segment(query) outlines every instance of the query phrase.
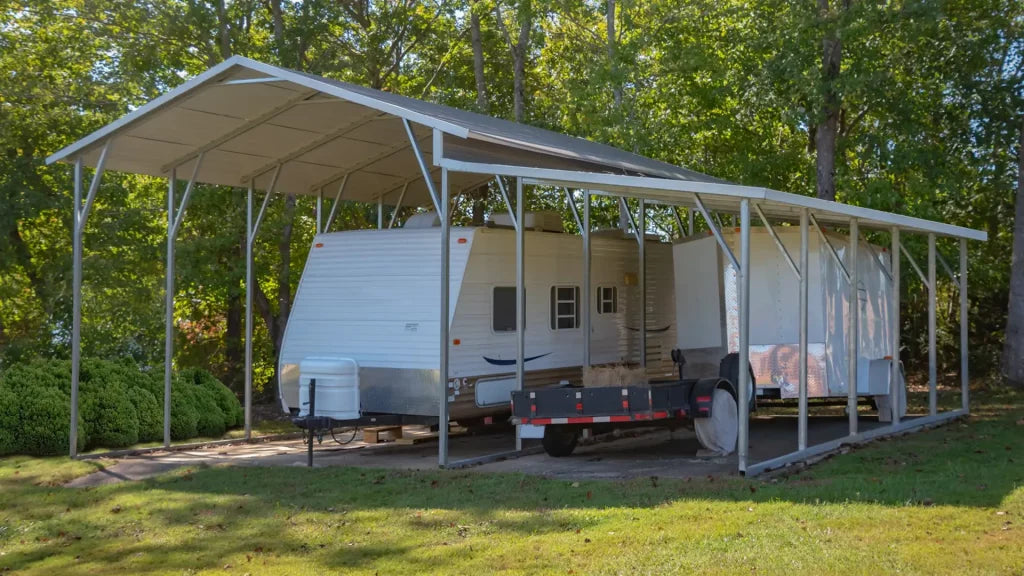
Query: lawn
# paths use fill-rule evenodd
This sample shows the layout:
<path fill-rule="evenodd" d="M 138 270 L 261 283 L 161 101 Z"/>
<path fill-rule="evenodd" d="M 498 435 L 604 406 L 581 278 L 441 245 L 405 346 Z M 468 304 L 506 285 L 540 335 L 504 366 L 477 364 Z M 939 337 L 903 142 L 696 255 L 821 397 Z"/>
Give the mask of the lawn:
<path fill-rule="evenodd" d="M 1024 574 L 1024 394 L 998 391 L 975 394 L 975 415 L 967 421 L 861 448 L 791 476 L 760 479 L 730 477 L 683 481 L 649 478 L 625 482 L 574 482 L 469 471 L 402 472 L 335 468 L 212 468 L 183 470 L 141 482 L 80 489 L 61 488 L 60 483 L 103 466 L 103 461 L 73 462 L 65 458 L 0 460 L 0 572 L 39 574 L 306 574 L 533 573 L 576 574 L 755 573 L 759 574 L 892 573 Z"/>

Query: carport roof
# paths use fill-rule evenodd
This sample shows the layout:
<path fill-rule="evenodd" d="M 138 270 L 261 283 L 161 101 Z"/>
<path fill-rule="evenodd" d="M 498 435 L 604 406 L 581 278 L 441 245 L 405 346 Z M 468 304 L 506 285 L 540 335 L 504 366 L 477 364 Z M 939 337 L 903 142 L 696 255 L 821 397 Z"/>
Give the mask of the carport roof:
<path fill-rule="evenodd" d="M 267 189 L 279 165 L 275 191 L 294 194 L 335 194 L 344 181 L 344 199 L 395 204 L 407 186 L 403 204 L 430 206 L 430 195 L 403 124 L 408 120 L 436 185 L 440 184 L 440 167 L 449 167 L 449 185 L 453 193 L 472 188 L 500 174 L 527 177 L 534 183 L 590 188 L 600 192 L 647 198 L 662 203 L 692 206 L 698 192 L 710 210 L 735 212 L 740 199 L 749 198 L 770 217 L 792 221 L 805 206 L 823 223 L 844 225 L 855 216 L 867 227 L 886 228 L 895 226 L 914 231 L 981 240 L 988 237 L 981 231 L 760 188 L 743 186 L 584 139 L 296 71 L 234 56 L 47 158 L 48 163 L 81 159 L 85 165 L 96 166 L 104 146 L 110 143 L 104 166 L 111 170 L 165 177 L 175 168 L 179 177 L 191 175 L 201 152 L 204 156 L 195 180 L 204 183 Z"/>

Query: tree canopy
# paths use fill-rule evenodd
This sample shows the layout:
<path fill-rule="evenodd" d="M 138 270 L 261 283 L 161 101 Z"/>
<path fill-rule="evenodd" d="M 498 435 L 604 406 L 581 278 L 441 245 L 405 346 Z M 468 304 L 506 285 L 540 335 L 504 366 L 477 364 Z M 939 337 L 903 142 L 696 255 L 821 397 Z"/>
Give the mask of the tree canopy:
<path fill-rule="evenodd" d="M 833 150 L 834 195 L 840 201 L 987 230 L 991 241 L 970 245 L 971 355 L 980 370 L 998 367 L 1007 317 L 1020 135 L 1024 125 L 1024 6 L 1017 0 L 819 0 L 818 4 L 768 0 L 604 0 L 303 0 L 0 0 L 0 365 L 25 357 L 68 355 L 71 300 L 71 169 L 44 165 L 44 157 L 234 54 L 582 136 L 734 181 L 810 195 L 822 192 L 822 150 Z M 163 360 L 163 246 L 166 236 L 166 182 L 112 172 L 106 176 L 85 234 L 83 340 L 87 356 L 132 357 L 145 365 Z M 231 386 L 240 382 L 245 227 L 244 195 L 225 187 L 201 186 L 178 239 L 176 360 L 206 364 Z M 292 198 L 272 204 L 257 244 L 257 358 L 259 384 L 269 384 L 279 337 L 314 229 L 311 199 Z M 924 362 L 926 293 L 910 272 L 903 283 L 905 362 Z M 940 287 L 940 355 L 956 370 L 956 291 L 948 282 Z M 373 225 L 375 207 L 346 202 L 338 217 L 346 229 Z M 454 217 L 467 222 L 498 206 L 482 191 Z M 595 207 L 595 220 L 611 224 L 619 218 L 613 201 Z M 534 205 L 560 205 L 560 196 L 538 190 Z M 924 238 L 906 239 L 912 253 L 924 255 Z M 952 257 L 957 247 L 940 241 L 939 249 Z"/>

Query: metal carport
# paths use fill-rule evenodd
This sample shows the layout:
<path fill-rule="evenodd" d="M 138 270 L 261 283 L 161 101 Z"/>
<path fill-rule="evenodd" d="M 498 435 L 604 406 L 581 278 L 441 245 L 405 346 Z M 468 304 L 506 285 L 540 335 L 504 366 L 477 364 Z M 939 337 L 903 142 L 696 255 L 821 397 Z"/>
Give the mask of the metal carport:
<path fill-rule="evenodd" d="M 197 182 L 248 188 L 248 226 L 245 323 L 246 328 L 245 435 L 251 435 L 253 239 L 274 193 L 317 196 L 317 232 L 329 230 L 339 200 L 377 203 L 379 228 L 384 226 L 384 206 L 429 206 L 438 212 L 441 224 L 441 269 L 439 387 L 439 422 L 448 422 L 448 246 L 452 197 L 496 178 L 517 231 L 518 357 L 516 368 L 519 385 L 523 383 L 523 211 L 524 185 L 564 187 L 583 236 L 585 250 L 583 303 L 584 359 L 589 359 L 589 212 L 592 193 L 638 199 L 638 214 L 628 213 L 635 232 L 646 230 L 646 204 L 684 207 L 701 214 L 738 271 L 740 291 L 740 365 L 746 365 L 750 283 L 747 273 L 752 210 L 771 234 L 771 222 L 799 223 L 803 238 L 801 254 L 794 258 L 778 243 L 800 281 L 801 359 L 798 450 L 773 462 L 747 463 L 747 372 L 740 370 L 739 472 L 754 473 L 836 447 L 807 445 L 806 317 L 806 240 L 811 227 L 836 226 L 850 230 L 850 250 L 855 255 L 860 228 L 887 231 L 892 236 L 892 281 L 895 285 L 892 355 L 898 359 L 899 341 L 898 293 L 901 233 L 927 234 L 929 250 L 926 273 L 910 258 L 929 290 L 929 350 L 930 416 L 901 423 L 897 408 L 890 426 L 871 431 L 870 436 L 892 433 L 967 414 L 967 240 L 987 240 L 986 232 L 761 188 L 739 185 L 579 138 L 273 66 L 235 56 L 49 157 L 46 162 L 70 162 L 76 171 L 74 196 L 71 456 L 76 455 L 81 316 L 82 248 L 83 231 L 105 169 L 168 178 L 168 211 L 164 425 L 164 444 L 170 445 L 170 394 L 173 347 L 174 242 Z M 939 414 L 936 401 L 935 309 L 936 240 L 940 236 L 959 239 L 959 276 L 948 270 L 960 289 L 962 408 Z M 723 242 L 712 212 L 739 215 L 740 254 L 733 254 Z M 840 441 L 866 439 L 870 433 L 857 433 L 856 386 L 849 386 L 849 435 Z M 447 426 L 440 425 L 439 464 L 454 465 L 448 458 Z M 188 184 L 177 198 L 177 174 L 189 174 Z M 504 178 L 514 179 L 516 203 L 512 203 Z M 84 190 L 83 169 L 95 167 L 90 185 Z M 255 210 L 254 191 L 266 191 L 259 211 Z M 856 290 L 856 267 L 851 267 L 846 279 Z M 335 200 L 324 223 L 324 197 Z M 576 191 L 583 191 L 582 217 L 576 207 Z M 857 334 L 857 315 L 852 313 L 849 334 Z M 850 363 L 850 382 L 856 382 L 856 361 Z M 681 235 L 687 233 L 676 212 Z M 637 245 L 643 263 L 643 241 Z M 856 358 L 855 343 L 848 352 Z"/>

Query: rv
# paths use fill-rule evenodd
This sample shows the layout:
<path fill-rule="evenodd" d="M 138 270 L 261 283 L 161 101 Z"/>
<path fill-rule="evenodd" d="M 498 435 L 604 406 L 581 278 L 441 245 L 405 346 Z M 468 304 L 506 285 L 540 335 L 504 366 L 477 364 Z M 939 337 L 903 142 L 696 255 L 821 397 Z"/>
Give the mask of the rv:
<path fill-rule="evenodd" d="M 300 371 L 304 358 L 346 358 L 358 367 L 359 403 L 362 414 L 395 414 L 436 418 L 439 412 L 439 360 L 440 230 L 433 212 L 412 217 L 401 229 L 343 231 L 318 235 L 306 263 L 283 340 L 279 370 L 282 407 L 287 411 L 300 413 Z M 516 329 L 515 232 L 500 215 L 489 227 L 452 227 L 450 243 L 450 336 L 449 369 L 450 417 L 466 425 L 509 413 L 510 392 L 516 389 L 517 334 Z M 525 387 L 581 383 L 583 358 L 582 307 L 582 237 L 563 233 L 560 216 L 549 213 L 527 213 L 525 222 Z M 637 240 L 617 230 L 592 232 L 591 321 L 591 363 L 596 364 L 639 364 L 640 306 Z M 646 244 L 647 328 L 647 373 L 651 379 L 672 377 L 674 366 L 669 354 L 676 341 L 675 310 L 671 245 L 650 238 Z"/>
<path fill-rule="evenodd" d="M 339 358 L 351 367 L 347 385 L 357 392 L 338 413 L 368 415 L 400 415 L 428 422 L 439 414 L 439 362 L 440 228 L 433 212 L 412 216 L 403 228 L 336 232 L 317 235 L 301 279 L 283 341 L 279 370 L 282 407 L 293 414 L 304 414 L 309 374 L 303 375 L 302 362 Z M 509 414 L 510 393 L 516 389 L 516 331 L 515 234 L 507 218 L 497 217 L 485 227 L 452 227 L 450 243 L 450 323 L 448 400 L 450 418 L 468 425 Z M 689 238 L 673 244 L 646 238 L 646 370 L 649 381 L 679 378 L 671 350 L 681 350 L 688 379 L 722 375 L 722 359 L 738 350 L 738 308 L 736 272 L 712 235 Z M 564 233 L 558 214 L 528 213 L 525 222 L 525 388 L 581 384 L 583 357 L 582 309 L 582 237 Z M 798 352 L 797 279 L 766 229 L 751 231 L 750 361 L 758 396 L 788 399 L 797 397 Z M 637 240 L 617 229 L 591 232 L 591 365 L 640 365 L 640 294 Z M 846 261 L 848 238 L 830 232 L 823 236 L 812 234 L 809 245 L 809 397 L 847 397 L 846 319 L 849 312 L 849 292 L 839 266 L 822 238 L 828 238 L 840 259 Z M 890 286 L 885 277 L 888 254 L 863 242 L 859 251 L 858 311 L 860 315 L 857 395 L 873 397 L 886 418 L 891 390 L 889 379 Z M 799 253 L 799 229 L 780 226 L 778 236 L 795 260 Z M 738 233 L 725 231 L 724 241 L 738 254 Z"/>

